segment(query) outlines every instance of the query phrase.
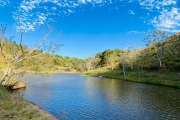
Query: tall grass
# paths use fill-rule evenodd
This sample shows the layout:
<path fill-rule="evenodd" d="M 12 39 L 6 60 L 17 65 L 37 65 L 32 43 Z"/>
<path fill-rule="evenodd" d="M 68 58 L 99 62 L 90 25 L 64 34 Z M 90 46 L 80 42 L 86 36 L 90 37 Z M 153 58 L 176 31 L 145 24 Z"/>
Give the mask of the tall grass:
<path fill-rule="evenodd" d="M 124 77 L 122 71 L 120 70 L 113 70 L 97 69 L 99 70 L 95 70 L 88 73 L 83 73 L 86 75 L 93 76 L 97 76 L 102 75 L 107 78 L 111 78 L 116 79 L 129 81 L 145 83 L 152 84 L 167 86 L 171 87 L 180 88 L 180 75 L 177 74 L 179 73 L 171 72 L 167 72 L 151 71 L 145 71 L 143 74 L 137 71 L 126 71 L 126 77 Z"/>

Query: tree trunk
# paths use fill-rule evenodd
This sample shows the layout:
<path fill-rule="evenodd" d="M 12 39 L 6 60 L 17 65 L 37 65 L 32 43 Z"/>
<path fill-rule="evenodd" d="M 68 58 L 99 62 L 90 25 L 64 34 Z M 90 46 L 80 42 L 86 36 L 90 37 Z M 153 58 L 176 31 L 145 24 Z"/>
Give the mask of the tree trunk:
<path fill-rule="evenodd" d="M 89 65 L 88 70 L 88 72 L 90 72 L 90 68 L 91 69 Z"/>
<path fill-rule="evenodd" d="M 126 73 L 124 63 L 122 64 L 124 77 L 126 77 Z"/>
<path fill-rule="evenodd" d="M 0 86 L 1 85 L 6 85 L 6 84 L 9 80 L 10 79 L 8 75 L 4 75 L 1 80 Z"/>
<path fill-rule="evenodd" d="M 159 64 L 160 69 L 162 65 L 160 56 L 157 54 L 158 59 L 159 63 Z"/>
<path fill-rule="evenodd" d="M 9 81 L 12 76 L 12 74 L 10 77 L 11 71 L 12 73 L 12 68 L 6 68 L 8 69 L 4 70 L 4 75 L 1 79 L 0 85 L 4 85 Z"/>
<path fill-rule="evenodd" d="M 92 61 L 91 58 L 88 66 L 88 72 L 90 72 L 91 68 Z"/>
<path fill-rule="evenodd" d="M 0 85 L 4 85 L 5 77 L 7 76 L 4 75 L 1 79 Z"/>
<path fill-rule="evenodd" d="M 111 64 L 111 68 L 113 71 L 113 66 L 114 66 L 112 61 Z"/>
<path fill-rule="evenodd" d="M 131 71 L 133 68 L 132 63 L 132 59 L 131 62 Z"/>

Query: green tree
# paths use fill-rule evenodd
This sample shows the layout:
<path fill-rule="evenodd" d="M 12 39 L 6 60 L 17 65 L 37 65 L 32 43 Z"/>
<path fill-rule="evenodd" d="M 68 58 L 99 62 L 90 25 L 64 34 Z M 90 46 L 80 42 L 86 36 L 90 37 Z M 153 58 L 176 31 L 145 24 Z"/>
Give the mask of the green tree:
<path fill-rule="evenodd" d="M 114 64 L 115 62 L 118 58 L 117 53 L 116 55 L 115 51 L 112 51 L 108 56 L 107 60 L 111 67 L 111 70 L 115 69 L 114 68 Z"/>
<path fill-rule="evenodd" d="M 164 50 L 163 52 L 163 47 L 161 45 L 161 41 L 166 39 L 167 37 L 166 32 L 164 31 L 159 30 L 157 31 L 152 32 L 146 36 L 143 40 L 143 42 L 146 42 L 147 44 L 147 46 L 153 46 L 154 48 L 154 49 L 156 56 L 155 56 L 159 62 L 159 66 L 161 69 L 162 63 L 162 57 Z"/>
<path fill-rule="evenodd" d="M 109 61 L 110 60 L 108 60 L 111 54 L 112 54 L 112 50 L 107 50 L 102 53 L 101 65 L 104 67 L 108 65 Z"/>

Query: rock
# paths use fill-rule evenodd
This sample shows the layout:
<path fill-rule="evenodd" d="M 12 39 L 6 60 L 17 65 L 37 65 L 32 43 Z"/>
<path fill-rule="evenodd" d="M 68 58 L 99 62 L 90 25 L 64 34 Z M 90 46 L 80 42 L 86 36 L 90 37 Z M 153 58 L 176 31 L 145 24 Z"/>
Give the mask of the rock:
<path fill-rule="evenodd" d="M 17 89 L 13 89 L 13 91 L 11 88 L 11 93 L 18 93 L 23 91 L 27 88 L 21 88 Z"/>
<path fill-rule="evenodd" d="M 22 82 L 23 81 L 19 81 L 17 82 L 11 86 L 12 91 L 13 90 L 21 88 L 25 88 L 26 87 L 26 83 Z"/>

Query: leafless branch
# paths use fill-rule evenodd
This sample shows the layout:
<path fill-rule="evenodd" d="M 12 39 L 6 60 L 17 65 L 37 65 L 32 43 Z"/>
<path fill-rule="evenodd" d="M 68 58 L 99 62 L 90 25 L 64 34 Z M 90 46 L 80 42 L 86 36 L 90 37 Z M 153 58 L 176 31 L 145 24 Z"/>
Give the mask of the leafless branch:
<path fill-rule="evenodd" d="M 0 24 L 0 38 L 3 38 L 5 32 L 7 27 L 7 24 L 3 25 L 4 24 Z"/>
<path fill-rule="evenodd" d="M 55 52 L 60 46 L 64 46 L 62 45 L 56 45 L 51 43 L 46 50 L 42 52 L 37 52 L 44 46 L 46 42 L 47 37 L 51 34 L 54 29 L 55 28 L 48 24 L 46 24 L 47 30 L 48 31 L 44 32 L 44 36 L 42 40 L 38 43 L 31 49 L 30 49 L 23 47 L 23 32 L 22 32 L 20 23 L 21 23 L 20 19 L 18 18 L 19 29 L 20 35 L 20 41 L 19 45 L 17 45 L 12 42 L 10 37 L 10 41 L 4 39 L 3 37 L 6 29 L 6 25 L 0 25 L 0 55 L 2 55 L 6 62 L 6 68 L 4 68 L 4 76 L 2 77 L 1 82 L 0 84 L 4 84 L 8 82 L 11 77 L 15 74 L 19 72 L 20 71 L 13 71 L 14 69 L 16 70 L 20 67 L 22 62 L 28 59 L 35 58 L 42 55 L 46 53 L 55 53 Z M 8 55 L 6 52 L 4 48 L 4 45 L 6 45 L 6 47 L 8 50 Z M 10 54 L 12 55 L 9 55 Z"/>
<path fill-rule="evenodd" d="M 23 34 L 23 33 L 21 29 L 20 30 L 20 44 L 19 44 L 22 52 L 23 54 L 23 49 L 22 44 L 23 36 L 22 38 Z M 20 29 L 20 24 L 21 22 L 19 16 L 18 19 L 18 23 Z"/>

